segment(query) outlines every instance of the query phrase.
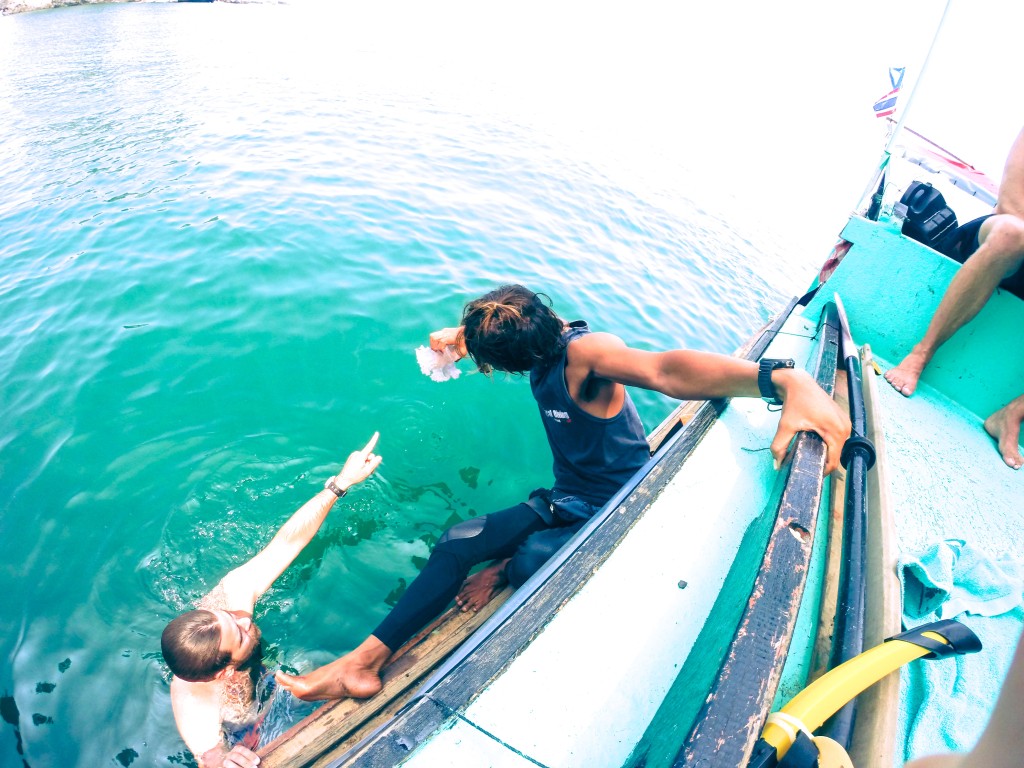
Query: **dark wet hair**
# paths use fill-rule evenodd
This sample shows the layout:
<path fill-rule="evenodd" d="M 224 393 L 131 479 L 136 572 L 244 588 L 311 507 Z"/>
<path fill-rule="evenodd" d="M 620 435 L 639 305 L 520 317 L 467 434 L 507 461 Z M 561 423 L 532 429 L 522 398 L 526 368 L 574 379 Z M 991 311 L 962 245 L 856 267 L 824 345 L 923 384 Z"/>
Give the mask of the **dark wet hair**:
<path fill-rule="evenodd" d="M 217 673 L 228 666 L 231 660 L 231 654 L 220 650 L 221 638 L 221 627 L 216 615 L 208 610 L 191 610 L 170 621 L 162 633 L 161 646 L 163 657 L 173 673 L 178 677 L 189 682 L 205 682 L 213 679 Z"/>
<path fill-rule="evenodd" d="M 545 294 L 537 294 L 520 285 L 504 285 L 467 304 L 463 313 L 464 339 L 468 353 L 481 371 L 488 372 L 494 369 L 510 373 L 524 373 L 539 365 L 546 365 L 555 361 L 566 345 L 562 339 L 563 322 L 550 307 L 550 300 Z"/>

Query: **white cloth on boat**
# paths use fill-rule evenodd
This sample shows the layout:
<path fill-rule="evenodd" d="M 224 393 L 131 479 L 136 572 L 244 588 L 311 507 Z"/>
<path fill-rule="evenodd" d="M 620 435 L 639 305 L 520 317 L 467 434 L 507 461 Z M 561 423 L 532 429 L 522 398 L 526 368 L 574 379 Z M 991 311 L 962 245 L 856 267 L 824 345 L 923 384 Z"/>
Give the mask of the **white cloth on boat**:
<path fill-rule="evenodd" d="M 451 347 L 447 347 L 444 352 L 438 352 L 427 347 L 421 346 L 416 349 L 416 356 L 422 373 L 429 376 L 433 381 L 442 382 L 459 377 L 460 371 L 456 363 L 455 353 Z"/>
<path fill-rule="evenodd" d="M 908 629 L 939 619 L 957 618 L 976 633 L 984 646 L 979 653 L 936 660 L 916 660 L 901 669 L 901 714 L 896 742 L 904 747 L 897 764 L 926 755 L 971 750 L 984 729 L 1010 665 L 1024 620 L 1024 560 L 1012 554 L 992 556 L 958 538 L 937 542 L 921 552 L 901 556 L 897 571 L 903 588 L 903 624 Z"/>

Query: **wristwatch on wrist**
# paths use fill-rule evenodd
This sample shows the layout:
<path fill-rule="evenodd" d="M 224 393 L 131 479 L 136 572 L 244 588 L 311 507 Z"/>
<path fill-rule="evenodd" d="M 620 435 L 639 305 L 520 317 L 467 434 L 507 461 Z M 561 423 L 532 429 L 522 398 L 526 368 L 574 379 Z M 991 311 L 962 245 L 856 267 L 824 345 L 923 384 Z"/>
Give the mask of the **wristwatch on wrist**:
<path fill-rule="evenodd" d="M 773 371 L 780 368 L 791 369 L 795 367 L 794 359 L 761 359 L 759 363 L 758 376 L 758 386 L 762 399 L 770 405 L 783 405 L 782 401 L 779 397 L 771 378 Z"/>
<path fill-rule="evenodd" d="M 324 488 L 330 491 L 340 498 L 346 495 L 347 491 L 342 489 L 335 483 L 336 477 L 337 476 L 329 478 L 325 483 Z"/>

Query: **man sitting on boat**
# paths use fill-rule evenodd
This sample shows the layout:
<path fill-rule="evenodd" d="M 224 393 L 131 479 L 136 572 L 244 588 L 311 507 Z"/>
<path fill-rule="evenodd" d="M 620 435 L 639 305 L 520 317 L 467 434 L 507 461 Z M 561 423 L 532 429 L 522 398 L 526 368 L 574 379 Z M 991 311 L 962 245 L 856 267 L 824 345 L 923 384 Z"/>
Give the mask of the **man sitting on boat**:
<path fill-rule="evenodd" d="M 458 523 L 443 533 L 425 566 L 381 624 L 354 651 L 302 677 L 277 672 L 277 682 L 303 700 L 371 697 L 381 689 L 380 671 L 391 655 L 454 599 L 465 610 L 478 610 L 507 582 L 517 589 L 649 460 L 650 451 L 640 419 L 624 385 L 638 386 L 684 400 L 765 395 L 758 382 L 759 365 L 739 358 L 690 350 L 657 353 L 632 349 L 611 333 L 592 333 L 583 321 L 568 323 L 557 316 L 543 297 L 519 285 L 503 286 L 465 305 L 461 326 L 431 333 L 430 348 L 440 352 L 452 347 L 457 358 L 470 356 L 482 372 L 528 373 L 554 459 L 554 487 L 533 492 L 529 500 L 507 509 Z M 850 432 L 850 419 L 806 372 L 792 367 L 770 368 L 761 380 L 783 403 L 779 427 L 770 448 L 778 467 L 797 431 L 815 431 L 827 445 L 826 473 L 838 467 L 841 449 Z M 467 579 L 471 567 L 486 560 L 496 562 Z"/>
<path fill-rule="evenodd" d="M 163 631 L 161 642 L 163 656 L 174 675 L 171 682 L 171 702 L 176 724 L 183 740 L 202 765 L 247 768 L 257 765 L 258 727 L 263 714 L 256 688 L 262 675 L 260 633 L 252 617 L 256 602 L 313 538 L 336 501 L 354 485 L 370 477 L 382 459 L 372 452 L 378 438 L 376 432 L 364 449 L 351 453 L 340 472 L 326 481 L 324 488 L 297 510 L 262 551 L 246 563 L 232 570 L 198 603 L 198 607 L 173 619 Z"/>
<path fill-rule="evenodd" d="M 908 397 L 914 393 L 923 372 L 939 348 L 963 326 L 976 316 L 999 286 L 1024 299 L 1024 129 L 1012 146 L 1006 162 L 994 212 L 982 220 L 966 224 L 953 246 L 960 252 L 949 254 L 963 263 L 948 287 L 924 336 L 898 366 L 888 371 L 884 376 L 896 390 Z M 983 427 L 996 440 L 1000 454 L 1007 465 L 1019 470 L 1024 463 L 1019 444 L 1020 425 L 1024 417 L 1024 393 L 988 417 Z"/>

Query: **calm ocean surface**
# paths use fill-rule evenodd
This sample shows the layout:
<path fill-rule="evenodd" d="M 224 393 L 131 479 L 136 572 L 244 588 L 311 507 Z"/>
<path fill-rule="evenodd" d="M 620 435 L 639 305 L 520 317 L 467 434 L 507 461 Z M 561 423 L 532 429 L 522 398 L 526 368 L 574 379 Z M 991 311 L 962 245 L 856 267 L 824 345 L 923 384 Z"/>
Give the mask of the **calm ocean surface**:
<path fill-rule="evenodd" d="M 439 385 L 420 374 L 413 352 L 435 328 L 456 324 L 462 303 L 503 282 L 517 281 L 553 296 L 556 310 L 649 349 L 683 346 L 731 352 L 796 290 L 773 252 L 702 201 L 701 179 L 681 178 L 657 193 L 607 168 L 605 158 L 494 104 L 486 77 L 474 82 L 433 62 L 428 79 L 416 59 L 400 66 L 385 34 L 362 46 L 336 43 L 311 14 L 281 6 L 150 5 L 86 6 L 0 19 L 0 379 L 0 711 L 0 765 L 177 765 L 188 761 L 172 720 L 158 637 L 165 623 L 268 542 L 279 525 L 375 430 L 380 430 L 381 471 L 336 508 L 315 540 L 257 606 L 270 664 L 306 671 L 363 640 L 423 562 L 438 534 L 454 521 L 509 505 L 550 480 L 549 456 L 526 381 L 470 375 Z M 672 403 L 643 391 L 635 397 L 649 429 L 667 413 Z M 797 291 L 811 276 L 797 271 Z"/>

